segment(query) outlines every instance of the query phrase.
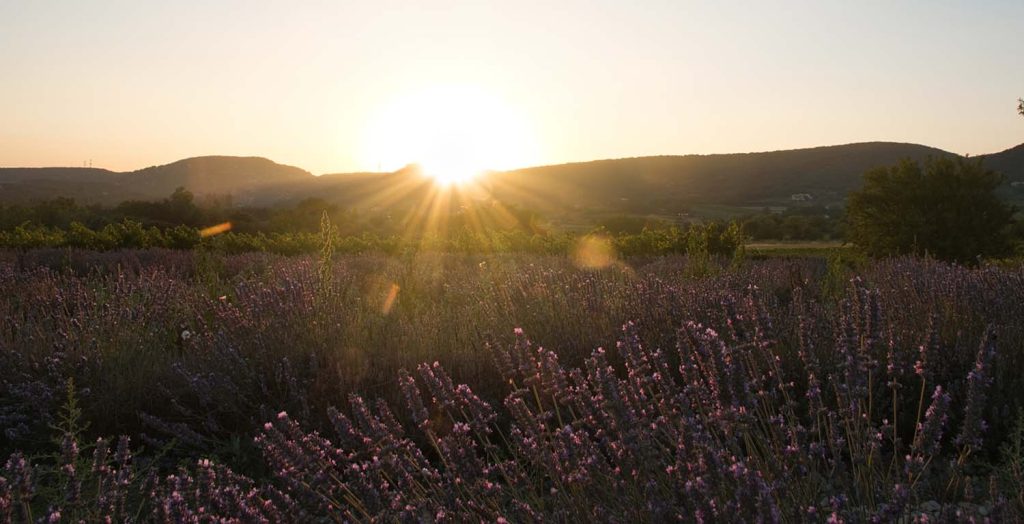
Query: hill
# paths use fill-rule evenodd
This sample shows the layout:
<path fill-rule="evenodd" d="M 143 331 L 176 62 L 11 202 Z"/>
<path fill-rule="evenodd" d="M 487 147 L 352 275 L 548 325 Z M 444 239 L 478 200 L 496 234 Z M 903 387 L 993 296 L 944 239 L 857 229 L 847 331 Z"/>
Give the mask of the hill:
<path fill-rule="evenodd" d="M 1000 192 L 1003 197 L 1019 207 L 1024 207 L 1024 143 L 1001 152 L 979 157 L 983 160 L 984 165 L 1001 173 L 1005 176 L 1005 184 Z"/>
<path fill-rule="evenodd" d="M 0 203 L 29 202 L 63 196 L 75 197 L 84 196 L 87 201 L 104 201 L 105 196 L 110 195 L 115 199 L 123 194 L 118 186 L 118 173 L 103 169 L 87 168 L 0 168 Z"/>
<path fill-rule="evenodd" d="M 953 154 L 938 149 L 912 144 L 878 142 L 759 153 L 646 157 L 578 163 L 532 168 L 501 173 L 494 178 L 495 192 L 499 198 L 522 194 L 531 195 L 529 205 L 544 206 L 544 200 L 558 198 L 566 205 L 631 212 L 673 211 L 699 204 L 743 205 L 762 206 L 792 203 L 793 195 L 801 194 L 814 201 L 825 204 L 841 202 L 849 191 L 859 187 L 862 174 L 872 167 L 894 163 L 902 158 L 923 159 L 927 157 Z"/>
<path fill-rule="evenodd" d="M 860 187 L 863 173 L 874 167 L 893 164 L 905 158 L 921 161 L 931 156 L 953 156 L 950 152 L 922 145 L 886 142 L 874 142 L 758 153 L 643 157 L 605 160 L 535 167 L 488 174 L 479 181 L 496 199 L 534 209 L 551 216 L 573 214 L 583 211 L 640 214 L 675 214 L 699 206 L 711 205 L 758 208 L 768 206 L 812 205 L 830 206 L 843 202 L 848 192 Z M 397 201 L 400 176 L 361 173 L 357 175 L 325 175 L 318 178 L 319 196 L 349 207 L 361 207 L 375 195 L 391 193 L 390 201 Z M 1010 182 L 1024 180 L 1024 144 L 1006 151 L 981 157 L 985 164 L 1007 175 L 1007 193 L 1010 197 Z"/>
<path fill-rule="evenodd" d="M 782 151 L 730 154 L 640 157 L 543 166 L 486 174 L 479 182 L 497 200 L 527 207 L 552 216 L 566 216 L 582 212 L 674 215 L 696 206 L 714 205 L 755 207 L 801 205 L 834 205 L 842 202 L 848 192 L 860 186 L 863 172 L 873 167 L 892 164 L 903 158 L 917 159 L 954 154 L 939 149 L 915 144 L 874 142 Z M 82 202 L 116 203 L 128 199 L 150 200 L 164 198 L 180 185 L 199 195 L 231 195 L 237 205 L 287 205 L 314 196 L 346 208 L 374 210 L 416 207 L 433 188 L 413 167 L 393 173 L 355 173 L 315 176 L 304 170 L 257 157 L 206 156 L 123 173 L 87 168 L 0 168 L 0 202 L 21 202 L 68 195 Z M 1008 150 L 980 157 L 986 165 L 1007 175 L 1006 196 L 1012 200 L 1024 200 L 1024 144 Z"/>
<path fill-rule="evenodd" d="M 164 165 L 151 167 L 124 174 L 122 178 L 122 185 L 144 194 L 166 196 L 178 187 L 184 187 L 197 194 L 232 194 L 236 196 L 248 196 L 264 191 L 293 185 L 313 179 L 313 175 L 307 171 L 294 167 L 278 164 L 265 158 L 254 157 L 206 156 L 186 159 Z"/>
<path fill-rule="evenodd" d="M 316 178 L 310 173 L 295 167 L 278 164 L 265 158 L 254 157 L 207 156 L 186 159 L 159 166 L 154 166 L 130 172 L 115 172 L 103 169 L 66 167 L 62 168 L 0 168 L 0 202 L 22 202 L 59 197 L 72 197 L 82 202 L 114 204 L 126 200 L 153 200 L 166 197 L 178 187 L 184 187 L 199 195 L 231 195 L 239 202 L 265 201 L 265 195 L 281 188 L 292 187 Z"/>
<path fill-rule="evenodd" d="M 1009 182 L 1018 181 L 1024 181 L 1024 144 L 1022 144 L 998 153 L 980 156 L 986 166 L 1004 174 Z"/>

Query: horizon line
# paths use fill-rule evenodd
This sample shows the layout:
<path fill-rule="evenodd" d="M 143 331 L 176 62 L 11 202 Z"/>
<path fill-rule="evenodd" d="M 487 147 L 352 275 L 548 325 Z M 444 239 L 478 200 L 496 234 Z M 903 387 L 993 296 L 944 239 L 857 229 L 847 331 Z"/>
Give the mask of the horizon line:
<path fill-rule="evenodd" d="M 509 169 L 484 169 L 482 173 L 502 173 L 542 168 L 611 161 L 654 158 L 704 157 L 721 156 L 767 154 L 874 144 L 885 144 L 915 146 L 936 150 L 945 153 L 963 157 L 983 157 L 1002 153 L 1023 146 L 1024 142 L 997 151 L 973 155 L 969 153 L 963 154 L 945 150 L 941 148 L 913 142 L 878 140 L 800 147 L 789 149 L 780 149 L 740 152 L 714 153 L 657 154 L 577 160 L 522 166 Z M 277 165 L 301 170 L 315 177 L 327 176 L 368 174 L 383 175 L 398 173 L 418 164 L 414 162 L 392 171 L 339 171 L 323 172 L 318 174 L 296 165 L 281 163 L 265 156 L 246 154 L 231 155 L 227 154 L 208 154 L 181 158 L 162 164 L 154 164 L 132 170 L 120 171 L 93 165 L 91 161 L 88 166 L 53 165 L 41 166 L 0 166 L 0 169 L 74 169 L 106 171 L 115 174 L 128 174 L 154 168 L 162 167 L 188 160 L 210 158 L 254 159 L 269 161 Z"/>

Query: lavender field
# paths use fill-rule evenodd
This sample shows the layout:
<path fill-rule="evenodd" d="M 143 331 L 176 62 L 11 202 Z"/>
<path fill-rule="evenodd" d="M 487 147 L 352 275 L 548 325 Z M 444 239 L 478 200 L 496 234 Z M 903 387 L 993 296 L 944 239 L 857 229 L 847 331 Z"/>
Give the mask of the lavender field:
<path fill-rule="evenodd" d="M 154 521 L 159 522 L 583 522 L 948 522 L 1024 521 L 1024 267 L 988 265 L 973 269 L 917 258 L 852 263 L 816 258 L 749 260 L 690 260 L 683 256 L 619 261 L 599 270 L 583 268 L 566 256 L 425 254 L 414 256 L 289 257 L 150 250 L 103 253 L 40 249 L 0 255 L 0 522 Z"/>

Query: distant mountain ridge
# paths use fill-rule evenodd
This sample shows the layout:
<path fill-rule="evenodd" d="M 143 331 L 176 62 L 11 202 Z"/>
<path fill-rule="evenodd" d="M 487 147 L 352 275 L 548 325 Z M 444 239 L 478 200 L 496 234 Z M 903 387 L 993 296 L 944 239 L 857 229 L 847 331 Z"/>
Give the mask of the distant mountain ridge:
<path fill-rule="evenodd" d="M 547 181 L 558 184 L 543 193 L 555 194 L 573 187 L 585 188 L 586 206 L 640 212 L 652 206 L 658 208 L 705 203 L 758 205 L 789 201 L 794 194 L 808 194 L 815 199 L 827 202 L 841 201 L 847 192 L 858 187 L 863 173 L 873 167 L 892 164 L 903 158 L 918 160 L 931 156 L 953 155 L 942 150 L 914 144 L 875 142 L 782 151 L 730 154 L 643 157 L 546 166 L 513 171 L 501 175 L 512 188 L 511 192 L 525 192 L 527 188 L 538 188 L 550 185 Z"/>
<path fill-rule="evenodd" d="M 230 193 L 240 191 L 256 191 L 270 187 L 307 181 L 313 177 L 311 173 L 296 167 L 279 164 L 265 158 L 255 157 L 206 156 L 185 159 L 165 165 L 151 167 L 125 174 L 126 182 L 136 186 L 138 190 L 148 193 L 168 194 L 178 187 L 184 187 L 198 194 L 209 194 Z"/>
<path fill-rule="evenodd" d="M 184 187 L 198 195 L 231 195 L 245 199 L 263 200 L 263 194 L 278 188 L 299 184 L 315 179 L 314 175 L 297 167 L 278 164 L 268 159 L 259 157 L 205 156 L 189 158 L 163 165 L 149 167 L 129 172 L 118 172 L 93 168 L 0 168 L 0 201 L 19 202 L 62 196 L 75 198 L 84 202 L 116 203 L 126 200 L 152 200 L 166 197 L 179 187 Z"/>
<path fill-rule="evenodd" d="M 904 157 L 919 161 L 930 156 L 950 156 L 954 154 L 923 145 L 887 142 L 871 142 L 781 151 L 732 154 L 638 157 L 543 166 L 490 173 L 480 181 L 495 198 L 553 214 L 582 209 L 634 213 L 673 212 L 688 205 L 705 204 L 758 206 L 784 204 L 801 195 L 820 204 L 840 203 L 848 192 L 860 186 L 863 172 L 873 167 L 893 164 Z M 205 156 L 123 173 L 91 168 L 0 168 L 0 202 L 21 202 L 65 196 L 84 202 L 115 203 L 129 199 L 150 200 L 167 197 L 176 187 L 184 187 L 198 195 L 232 195 L 236 204 L 271 205 L 292 203 L 306 197 L 319 197 L 344 207 L 373 208 L 407 204 L 429 189 L 429 183 L 408 172 L 313 175 L 305 170 L 258 157 Z M 1024 197 L 1024 183 L 1011 186 L 1011 182 L 1024 182 L 1024 144 L 1005 151 L 981 156 L 986 166 L 1006 174 L 1008 198 Z"/>

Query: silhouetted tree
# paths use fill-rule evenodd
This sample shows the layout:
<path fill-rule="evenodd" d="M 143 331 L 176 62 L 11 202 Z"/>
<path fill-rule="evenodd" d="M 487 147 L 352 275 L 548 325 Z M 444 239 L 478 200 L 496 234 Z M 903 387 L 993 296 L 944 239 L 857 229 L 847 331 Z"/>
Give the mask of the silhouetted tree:
<path fill-rule="evenodd" d="M 978 160 L 942 157 L 929 159 L 923 166 L 907 159 L 894 166 L 875 168 L 864 174 L 864 188 L 851 194 L 847 208 L 848 239 L 874 257 L 925 252 L 940 259 L 969 263 L 975 262 L 979 256 L 997 256 L 1009 253 L 1010 247 L 1007 231 L 1015 209 L 998 199 L 995 190 L 1003 182 L 1000 174 L 984 168 Z"/>
<path fill-rule="evenodd" d="M 194 202 L 194 194 L 182 187 L 178 187 L 169 198 L 163 201 L 162 203 L 166 209 L 168 221 L 176 224 L 195 225 L 199 225 L 201 212 Z"/>
<path fill-rule="evenodd" d="M 199 226 L 204 222 L 201 211 L 194 202 L 194 195 L 183 187 L 178 187 L 169 197 L 157 202 L 143 201 L 124 201 L 114 209 L 114 215 L 135 220 L 139 220 L 148 225 L 172 226 L 177 225 Z"/>

